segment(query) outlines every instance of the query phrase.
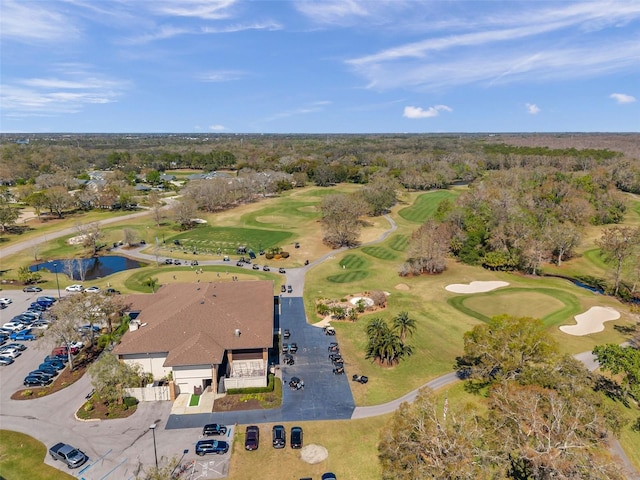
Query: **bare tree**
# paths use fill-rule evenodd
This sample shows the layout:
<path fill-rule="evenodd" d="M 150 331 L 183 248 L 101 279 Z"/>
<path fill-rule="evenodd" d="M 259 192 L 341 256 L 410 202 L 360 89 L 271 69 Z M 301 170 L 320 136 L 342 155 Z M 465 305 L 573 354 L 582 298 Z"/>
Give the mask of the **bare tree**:
<path fill-rule="evenodd" d="M 428 273 L 432 274 L 441 273 L 446 269 L 446 257 L 449 252 L 449 248 L 451 237 L 450 231 L 446 224 L 439 224 L 430 218 L 426 223 L 421 226 L 412 236 L 408 253 L 409 257 L 403 268 L 409 273 L 415 274 Z"/>
<path fill-rule="evenodd" d="M 45 191 L 47 205 L 51 212 L 57 214 L 59 218 L 63 218 L 63 212 L 73 204 L 73 199 L 65 187 L 61 186 L 53 186 Z"/>
<path fill-rule="evenodd" d="M 570 223 L 566 223 L 562 224 L 555 224 L 548 229 L 548 234 L 547 238 L 556 258 L 557 266 L 561 266 L 563 260 L 572 255 L 573 249 L 578 246 L 581 240 L 581 235 L 578 229 Z"/>
<path fill-rule="evenodd" d="M 358 244 L 361 224 L 358 218 L 367 212 L 367 206 L 360 198 L 349 195 L 338 194 L 336 195 L 328 195 L 322 201 L 321 206 L 323 225 L 323 241 L 335 248 L 346 246 L 354 246 Z"/>
<path fill-rule="evenodd" d="M 640 248 L 640 227 L 621 227 L 617 226 L 605 230 L 601 238 L 595 242 L 600 248 L 605 260 L 613 263 L 614 269 L 614 295 L 618 294 L 622 274 L 624 266 L 632 261 Z"/>
<path fill-rule="evenodd" d="M 197 211 L 197 207 L 194 201 L 186 198 L 177 203 L 173 210 L 173 215 L 177 223 L 184 229 L 190 229 L 193 225 L 193 220 L 196 215 Z"/>
<path fill-rule="evenodd" d="M 127 228 L 126 227 L 123 231 L 123 242 L 129 246 L 131 246 L 135 243 L 137 239 L 137 235 L 135 231 L 131 229 Z"/>
<path fill-rule="evenodd" d="M 149 204 L 152 214 L 156 226 L 160 226 L 163 218 L 162 212 L 162 208 L 163 204 L 159 192 L 153 190 L 149 193 L 148 200 Z"/>
<path fill-rule="evenodd" d="M 91 255 L 95 257 L 100 247 L 100 240 L 104 235 L 98 222 L 93 222 L 89 224 L 76 223 L 75 229 L 82 238 L 83 245 L 91 250 Z"/>

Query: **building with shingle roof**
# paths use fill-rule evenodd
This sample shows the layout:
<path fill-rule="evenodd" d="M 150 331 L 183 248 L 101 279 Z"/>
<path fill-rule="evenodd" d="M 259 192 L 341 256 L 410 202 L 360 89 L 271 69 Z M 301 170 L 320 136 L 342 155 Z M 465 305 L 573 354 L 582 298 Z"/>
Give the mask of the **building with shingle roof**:
<path fill-rule="evenodd" d="M 267 385 L 268 353 L 274 342 L 274 320 L 277 303 L 273 281 L 247 281 L 243 282 L 226 282 L 175 284 L 164 285 L 154 294 L 130 295 L 126 297 L 128 312 L 131 318 L 130 328 L 113 351 L 121 361 L 139 365 L 156 380 L 172 377 L 178 393 L 189 393 L 210 387 L 217 392 L 220 387 L 231 388 Z"/>

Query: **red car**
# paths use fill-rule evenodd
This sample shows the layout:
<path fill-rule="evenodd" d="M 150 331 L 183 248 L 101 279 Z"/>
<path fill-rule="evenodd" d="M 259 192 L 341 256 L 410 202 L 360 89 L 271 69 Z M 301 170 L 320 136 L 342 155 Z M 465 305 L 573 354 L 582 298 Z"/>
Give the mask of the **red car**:
<path fill-rule="evenodd" d="M 258 449 L 259 445 L 259 427 L 254 425 L 248 426 L 246 428 L 245 449 L 250 451 Z"/>

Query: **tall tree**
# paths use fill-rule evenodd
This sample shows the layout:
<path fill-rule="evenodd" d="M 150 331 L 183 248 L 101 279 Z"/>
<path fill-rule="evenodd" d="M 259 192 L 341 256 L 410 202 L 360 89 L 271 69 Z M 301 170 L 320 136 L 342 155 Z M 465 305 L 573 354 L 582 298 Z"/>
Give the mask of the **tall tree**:
<path fill-rule="evenodd" d="M 378 455 L 382 468 L 382 479 L 387 480 L 420 480 L 430 478 L 453 480 L 469 480 L 497 478 L 492 475 L 494 468 L 491 463 L 489 452 L 482 448 L 485 441 L 483 427 L 473 412 L 444 412 L 428 389 L 421 389 L 413 404 L 402 403 L 391 419 L 378 446 Z"/>
<path fill-rule="evenodd" d="M 640 249 L 640 227 L 625 227 L 618 226 L 605 229 L 602 236 L 596 243 L 600 247 L 602 254 L 606 261 L 611 262 L 614 267 L 614 295 L 618 294 L 619 288 L 624 266 L 634 259 Z"/>
<path fill-rule="evenodd" d="M 472 330 L 464 334 L 464 356 L 459 361 L 459 366 L 465 374 L 470 374 L 471 378 L 484 383 L 490 383 L 500 378 L 509 379 L 517 377 L 525 366 L 536 363 L 549 361 L 557 352 L 557 347 L 554 341 L 546 331 L 545 327 L 541 320 L 523 317 L 517 318 L 506 315 L 500 315 L 492 318 L 488 323 L 475 326 Z"/>
<path fill-rule="evenodd" d="M 442 273 L 446 268 L 446 258 L 450 248 L 451 234 L 447 224 L 438 223 L 431 218 L 416 230 L 412 235 L 408 252 L 408 257 L 407 261 L 403 267 L 403 272 L 420 275 L 418 274 L 427 273 L 431 274 Z"/>
<path fill-rule="evenodd" d="M 91 250 L 91 256 L 95 256 L 100 248 L 100 239 L 103 238 L 104 234 L 98 222 L 93 222 L 89 224 L 76 223 L 75 227 L 76 231 L 82 238 L 83 245 Z"/>
<path fill-rule="evenodd" d="M 0 229 L 4 232 L 8 226 L 14 225 L 20 214 L 20 209 L 11 203 L 12 196 L 8 188 L 2 187 L 0 190 Z"/>
<path fill-rule="evenodd" d="M 73 205 L 73 199 L 65 187 L 61 186 L 53 186 L 45 191 L 45 195 L 47 200 L 47 205 L 51 212 L 57 214 L 59 218 L 63 218 L 63 212 Z"/>
<path fill-rule="evenodd" d="M 351 195 L 337 194 L 335 195 L 329 195 L 323 198 L 320 209 L 322 213 L 323 229 L 323 241 L 334 248 L 354 246 L 358 244 L 361 225 L 359 218 L 368 210 L 363 201 Z"/>
<path fill-rule="evenodd" d="M 155 191 L 150 191 L 148 198 L 149 207 L 151 208 L 153 218 L 156 226 L 159 226 L 162 221 L 162 200 L 159 192 Z"/>
<path fill-rule="evenodd" d="M 631 395 L 636 401 L 640 402 L 640 350 L 633 347 L 625 347 L 614 344 L 608 344 L 604 345 L 599 345 L 594 348 L 593 353 L 596 357 L 602 370 L 611 372 L 614 375 L 622 375 L 622 381 L 625 392 Z"/>
<path fill-rule="evenodd" d="M 197 213 L 197 208 L 195 202 L 186 198 L 178 201 L 173 209 L 173 214 L 176 222 L 180 225 L 183 230 L 186 230 L 190 228 L 194 225 L 194 219 Z"/>
<path fill-rule="evenodd" d="M 400 336 L 401 341 L 404 342 L 406 339 L 407 335 L 413 335 L 417 328 L 417 324 L 415 319 L 409 317 L 409 312 L 403 311 L 393 318 L 392 324 L 393 328 Z"/>
<path fill-rule="evenodd" d="M 125 388 L 134 388 L 143 386 L 142 381 L 143 375 L 141 366 L 137 364 L 131 365 L 124 362 L 120 362 L 116 356 L 110 353 L 105 352 L 90 366 L 88 372 L 91 378 L 91 383 L 101 400 L 110 403 L 121 402 L 125 395 Z"/>

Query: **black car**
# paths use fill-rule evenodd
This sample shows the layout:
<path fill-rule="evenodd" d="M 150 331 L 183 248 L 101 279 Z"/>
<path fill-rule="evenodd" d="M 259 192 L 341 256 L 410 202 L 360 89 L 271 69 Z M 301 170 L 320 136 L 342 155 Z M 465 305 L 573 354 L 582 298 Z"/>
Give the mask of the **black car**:
<path fill-rule="evenodd" d="M 291 428 L 290 441 L 291 448 L 298 449 L 302 448 L 303 444 L 303 430 L 300 426 L 296 426 Z"/>
<path fill-rule="evenodd" d="M 176 258 L 173 262 L 174 265 L 180 265 L 182 264 L 181 260 L 177 259 Z"/>
<path fill-rule="evenodd" d="M 202 456 L 206 454 L 211 454 L 215 453 L 220 455 L 225 454 L 229 451 L 229 445 L 226 441 L 212 440 L 201 440 L 196 443 L 195 452 L 197 455 Z"/>
<path fill-rule="evenodd" d="M 49 373 L 53 375 L 57 375 L 58 371 L 58 368 L 54 367 L 52 364 L 48 363 L 43 363 L 38 366 L 38 370 L 42 371 L 46 373 Z"/>
<path fill-rule="evenodd" d="M 291 285 L 288 285 L 287 287 L 287 291 L 288 293 L 292 293 L 293 291 L 293 289 Z"/>
<path fill-rule="evenodd" d="M 44 365 L 49 365 L 57 370 L 61 370 L 65 368 L 65 364 L 61 360 L 55 359 L 51 359 L 53 360 L 46 360 L 40 365 L 41 367 Z"/>
<path fill-rule="evenodd" d="M 337 478 L 335 474 L 331 472 L 327 472 L 322 474 L 321 480 L 337 480 Z"/>
<path fill-rule="evenodd" d="M 66 355 L 48 355 L 44 358 L 44 362 L 48 362 L 53 360 L 57 360 L 67 364 L 68 360 L 68 356 Z"/>
<path fill-rule="evenodd" d="M 272 429 L 272 444 L 274 448 L 279 449 L 284 448 L 286 444 L 286 433 L 284 425 L 275 425 Z"/>
<path fill-rule="evenodd" d="M 296 343 L 294 342 L 295 343 L 291 343 L 288 345 L 288 349 L 289 353 L 296 353 L 298 349 L 298 347 Z"/>
<path fill-rule="evenodd" d="M 35 286 L 28 286 L 23 288 L 23 292 L 41 292 L 42 290 L 42 288 Z"/>
<path fill-rule="evenodd" d="M 30 310 L 39 311 L 45 311 L 47 308 L 48 307 L 38 302 L 34 302 L 30 304 L 29 308 Z"/>
<path fill-rule="evenodd" d="M 227 432 L 227 426 L 219 424 L 208 424 L 203 427 L 202 435 L 204 436 L 225 435 Z"/>
<path fill-rule="evenodd" d="M 245 448 L 247 450 L 257 450 L 259 446 L 259 427 L 254 425 L 246 427 Z"/>
<path fill-rule="evenodd" d="M 41 370 L 36 370 L 29 372 L 26 377 L 32 377 L 43 378 L 48 380 L 52 380 L 56 375 L 55 373 L 46 372 Z"/>
<path fill-rule="evenodd" d="M 122 293 L 120 291 L 113 288 L 107 288 L 105 291 L 106 294 L 109 295 L 118 295 Z"/>
<path fill-rule="evenodd" d="M 169 265 L 173 264 L 173 260 L 168 258 L 169 259 L 165 259 L 165 264 Z"/>
<path fill-rule="evenodd" d="M 31 376 L 27 376 L 24 380 L 23 384 L 27 387 L 31 387 L 36 386 L 36 387 L 45 386 L 49 385 L 52 382 L 51 378 L 47 379 L 41 377 Z"/>

